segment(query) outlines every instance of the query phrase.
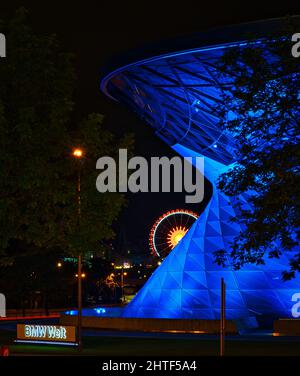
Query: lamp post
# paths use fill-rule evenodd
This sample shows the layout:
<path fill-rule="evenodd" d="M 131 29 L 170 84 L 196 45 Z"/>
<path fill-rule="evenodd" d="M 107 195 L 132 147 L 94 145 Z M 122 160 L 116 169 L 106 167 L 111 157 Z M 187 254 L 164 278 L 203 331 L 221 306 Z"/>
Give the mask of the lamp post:
<path fill-rule="evenodd" d="M 220 328 L 220 356 L 224 356 L 225 354 L 225 331 L 226 319 L 225 312 L 226 298 L 225 293 L 226 295 L 226 287 L 225 283 L 224 278 L 221 278 L 221 309 Z"/>
<path fill-rule="evenodd" d="M 124 264 L 122 265 L 121 280 L 121 299 L 122 303 L 125 303 L 124 286 L 124 277 L 128 276 L 127 275 L 127 272 L 124 272 Z"/>
<path fill-rule="evenodd" d="M 122 264 L 121 275 L 121 301 L 123 304 L 124 300 L 124 264 Z"/>
<path fill-rule="evenodd" d="M 78 276 L 77 283 L 78 313 L 77 332 L 78 350 L 81 351 L 82 349 L 82 256 L 79 252 L 77 259 L 78 263 L 78 268 L 77 272 Z M 77 214 L 78 226 L 80 229 L 81 215 L 81 160 L 83 157 L 83 153 L 82 149 L 78 148 L 74 149 L 72 154 L 78 161 L 77 184 Z"/>

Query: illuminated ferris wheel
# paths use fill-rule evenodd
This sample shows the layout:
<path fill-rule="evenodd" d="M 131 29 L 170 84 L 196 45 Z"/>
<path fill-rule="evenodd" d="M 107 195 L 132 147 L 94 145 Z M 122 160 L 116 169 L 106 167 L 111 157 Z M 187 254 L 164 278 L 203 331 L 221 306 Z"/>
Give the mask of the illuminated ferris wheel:
<path fill-rule="evenodd" d="M 191 211 L 183 209 L 177 209 L 166 212 L 158 218 L 152 227 L 149 240 L 151 251 L 154 255 L 162 259 L 164 259 L 170 252 L 179 242 L 184 236 L 192 225 L 197 219 L 199 215 Z"/>

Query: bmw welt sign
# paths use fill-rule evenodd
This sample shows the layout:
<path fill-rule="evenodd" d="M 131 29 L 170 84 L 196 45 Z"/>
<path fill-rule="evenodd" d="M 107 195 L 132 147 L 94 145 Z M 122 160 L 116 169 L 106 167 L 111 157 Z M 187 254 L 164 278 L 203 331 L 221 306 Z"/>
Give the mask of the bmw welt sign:
<path fill-rule="evenodd" d="M 61 343 L 76 343 L 76 327 L 72 326 L 48 325 L 17 324 L 17 342 L 41 342 L 45 343 L 54 342 L 58 344 Z"/>

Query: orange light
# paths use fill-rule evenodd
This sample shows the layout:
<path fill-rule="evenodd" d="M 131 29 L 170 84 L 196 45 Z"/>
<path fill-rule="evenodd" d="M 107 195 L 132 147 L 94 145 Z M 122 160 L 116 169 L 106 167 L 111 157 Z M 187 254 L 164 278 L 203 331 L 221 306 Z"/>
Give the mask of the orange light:
<path fill-rule="evenodd" d="M 194 218 L 195 220 L 200 216 L 196 213 L 188 210 L 182 209 L 177 209 L 175 210 L 171 210 L 165 213 L 158 218 L 153 225 L 150 232 L 149 242 L 151 250 L 153 255 L 161 257 L 158 253 L 155 243 L 154 238 L 155 233 L 157 229 L 161 222 L 172 215 L 181 214 L 187 215 Z M 168 234 L 169 236 L 173 230 L 174 232 L 174 228 L 172 229 L 171 229 L 167 235 L 167 243 L 170 249 L 173 249 L 185 234 L 184 235 L 180 238 L 177 237 L 177 243 L 173 245 L 169 242 L 168 241 Z M 185 226 L 181 229 L 186 231 L 184 232 L 186 233 L 188 230 Z"/>
<path fill-rule="evenodd" d="M 58 262 L 57 265 L 58 268 L 61 268 L 62 267 L 62 263 L 60 262 Z"/>
<path fill-rule="evenodd" d="M 73 150 L 73 156 L 77 158 L 81 158 L 83 156 L 83 152 L 82 149 L 77 148 Z"/>
<path fill-rule="evenodd" d="M 123 275 L 126 276 L 127 276 L 127 272 L 124 272 Z"/>
<path fill-rule="evenodd" d="M 175 247 L 184 236 L 186 234 L 188 230 L 184 227 L 179 226 L 178 228 L 177 226 L 171 230 L 168 234 L 167 238 L 167 242 L 172 249 Z"/>
<path fill-rule="evenodd" d="M 85 272 L 84 274 L 83 272 L 81 275 L 81 278 L 85 278 L 86 276 Z M 78 278 L 78 274 L 75 274 L 75 277 Z"/>

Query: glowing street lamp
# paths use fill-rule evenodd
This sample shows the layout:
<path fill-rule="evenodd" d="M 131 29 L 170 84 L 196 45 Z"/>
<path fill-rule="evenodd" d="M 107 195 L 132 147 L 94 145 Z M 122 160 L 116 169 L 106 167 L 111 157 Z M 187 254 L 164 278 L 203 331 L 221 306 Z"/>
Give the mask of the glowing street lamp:
<path fill-rule="evenodd" d="M 127 276 L 127 272 L 124 272 L 124 264 L 122 264 L 121 277 L 121 298 L 122 302 L 125 302 L 124 287 L 124 277 Z"/>
<path fill-rule="evenodd" d="M 81 158 L 83 155 L 83 150 L 78 148 L 77 148 L 73 150 L 73 156 L 77 158 Z"/>
<path fill-rule="evenodd" d="M 82 278 L 86 277 L 82 270 L 82 255 L 78 253 L 78 269 L 76 277 L 78 278 L 77 288 L 78 292 L 78 324 L 78 350 L 81 351 L 82 349 Z M 78 163 L 77 187 L 77 205 L 78 225 L 80 228 L 81 214 L 81 163 Z M 72 156 L 80 162 L 83 157 L 83 150 L 80 148 L 75 148 L 72 153 Z"/>
<path fill-rule="evenodd" d="M 85 278 L 86 276 L 86 274 L 85 273 L 81 273 L 81 278 Z M 76 272 L 75 277 L 78 278 L 78 274 Z"/>

